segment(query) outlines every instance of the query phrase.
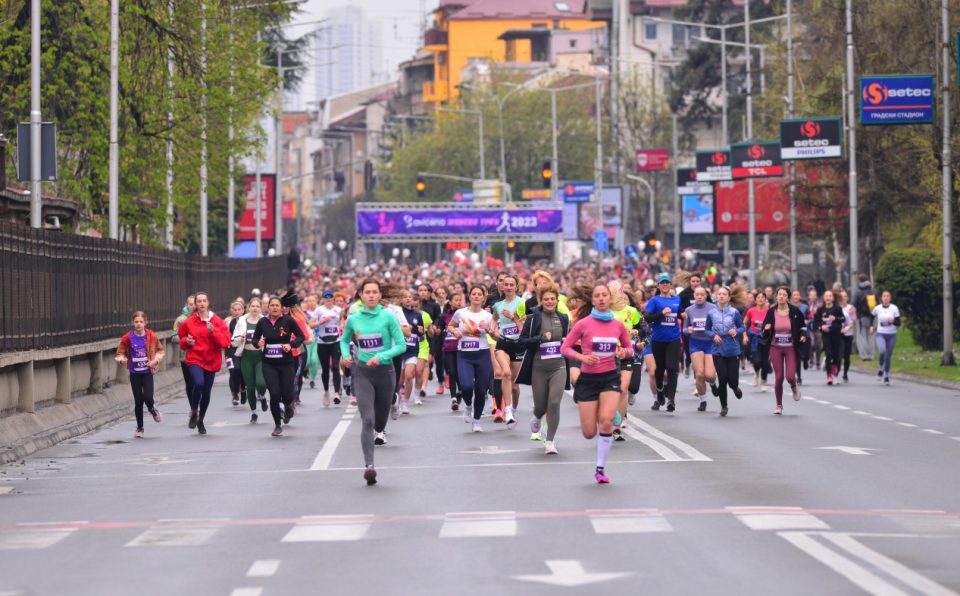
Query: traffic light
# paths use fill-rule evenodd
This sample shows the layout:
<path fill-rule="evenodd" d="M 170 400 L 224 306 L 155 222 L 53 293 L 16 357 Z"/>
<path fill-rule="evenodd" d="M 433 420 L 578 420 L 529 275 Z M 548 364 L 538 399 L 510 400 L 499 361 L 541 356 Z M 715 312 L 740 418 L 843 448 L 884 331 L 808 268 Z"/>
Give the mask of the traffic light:
<path fill-rule="evenodd" d="M 549 161 L 544 161 L 541 172 L 542 179 L 544 188 L 551 188 L 551 182 L 553 177 L 553 173 L 551 161 L 547 160 Z"/>
<path fill-rule="evenodd" d="M 516 242 L 511 240 L 506 243 L 506 251 L 509 253 L 513 253 L 516 248 Z"/>
<path fill-rule="evenodd" d="M 654 232 L 650 232 L 644 236 L 644 241 L 643 250 L 645 254 L 654 254 L 657 249 L 657 241 L 656 236 Z"/>
<path fill-rule="evenodd" d="M 415 184 L 415 188 L 417 193 L 418 198 L 424 198 L 425 193 L 426 185 L 425 181 L 423 177 L 418 177 Z"/>

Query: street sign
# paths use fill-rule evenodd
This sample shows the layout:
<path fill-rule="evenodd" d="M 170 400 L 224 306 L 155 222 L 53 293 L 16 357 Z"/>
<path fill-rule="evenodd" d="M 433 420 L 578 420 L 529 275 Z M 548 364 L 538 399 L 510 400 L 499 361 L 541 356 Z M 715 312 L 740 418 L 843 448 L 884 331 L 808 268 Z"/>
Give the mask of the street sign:
<path fill-rule="evenodd" d="M 636 153 L 636 172 L 657 171 L 666 170 L 670 168 L 670 149 L 638 149 Z"/>
<path fill-rule="evenodd" d="M 732 180 L 731 157 L 729 150 L 696 151 L 696 163 L 697 181 L 702 182 L 726 181 Z"/>
<path fill-rule="evenodd" d="M 842 123 L 840 117 L 818 117 L 815 118 L 782 120 L 780 124 L 780 134 L 781 156 L 783 160 L 792 160 L 838 158 L 842 157 Z"/>
<path fill-rule="evenodd" d="M 639 252 L 638 248 L 635 244 L 627 244 L 624 248 L 624 252 L 626 256 L 632 259 L 636 258 Z"/>
<path fill-rule="evenodd" d="M 935 94 L 933 75 L 890 75 L 886 76 L 862 76 L 860 84 L 860 93 L 861 123 L 865 125 L 926 124 L 933 123 Z"/>
<path fill-rule="evenodd" d="M 473 180 L 473 202 L 477 203 L 492 204 L 498 204 L 501 202 L 502 190 L 502 183 L 498 180 Z"/>
<path fill-rule="evenodd" d="M 490 247 L 490 242 L 488 241 L 482 240 L 475 243 L 477 244 L 477 248 L 481 250 L 488 250 Z"/>
<path fill-rule="evenodd" d="M 473 203 L 474 199 L 474 194 L 473 190 L 467 190 L 461 189 L 453 192 L 453 201 L 459 203 Z"/>
<path fill-rule="evenodd" d="M 528 200 L 547 200 L 551 199 L 551 189 L 525 189 L 521 191 L 521 199 Z"/>
<path fill-rule="evenodd" d="M 731 146 L 732 175 L 734 179 L 773 177 L 779 177 L 783 175 L 783 165 L 781 155 L 781 149 L 779 141 L 762 142 L 737 144 Z"/>
<path fill-rule="evenodd" d="M 608 236 L 606 230 L 598 230 L 594 232 L 593 241 L 594 239 L 594 249 L 598 251 L 605 252 L 609 250 Z"/>
<path fill-rule="evenodd" d="M 57 181 L 56 143 L 56 124 L 49 122 L 43 122 L 41 126 L 41 181 Z M 31 146 L 30 123 L 18 123 L 17 128 L 18 174 L 18 181 L 28 183 L 31 179 Z M 0 164 L 0 167 L 5 167 L 5 164 Z"/>
<path fill-rule="evenodd" d="M 563 182 L 560 187 L 564 203 L 589 203 L 595 190 L 594 182 L 577 182 L 572 181 L 568 182 Z"/>
<path fill-rule="evenodd" d="M 697 181 L 697 172 L 695 168 L 680 168 L 676 170 L 676 186 L 678 195 L 692 195 L 713 194 L 713 185 L 709 183 L 701 183 Z"/>

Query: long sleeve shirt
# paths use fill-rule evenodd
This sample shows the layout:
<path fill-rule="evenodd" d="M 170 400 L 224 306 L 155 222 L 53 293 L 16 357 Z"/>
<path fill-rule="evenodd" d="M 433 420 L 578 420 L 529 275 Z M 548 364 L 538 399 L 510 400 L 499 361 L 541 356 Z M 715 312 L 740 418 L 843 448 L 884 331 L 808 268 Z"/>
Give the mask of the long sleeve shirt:
<path fill-rule="evenodd" d="M 350 342 L 356 337 L 359 361 L 365 364 L 375 357 L 382 366 L 391 365 L 393 359 L 403 354 L 406 350 L 405 338 L 395 315 L 378 304 L 374 309 L 370 310 L 365 308 L 348 317 L 340 341 L 340 347 L 343 358 L 350 358 Z"/>
<path fill-rule="evenodd" d="M 592 316 L 588 316 L 577 321 L 564 340 L 561 349 L 562 356 L 575 361 L 579 354 L 574 348 L 579 339 L 583 355 L 594 355 L 601 358 L 597 364 L 582 363 L 581 368 L 582 373 L 592 374 L 609 372 L 617 370 L 619 366 L 616 359 L 616 352 L 618 345 L 628 351 L 628 356 L 632 356 L 632 348 L 628 331 L 624 325 L 615 319 L 608 321 L 602 321 Z"/>
<path fill-rule="evenodd" d="M 724 357 L 730 357 L 739 356 L 741 352 L 739 337 L 744 333 L 743 319 L 738 310 L 728 305 L 723 308 L 719 307 L 708 315 L 705 332 L 710 338 L 721 337 L 722 343 L 714 348 L 714 353 Z M 732 337 L 728 334 L 732 328 L 737 333 Z"/>
<path fill-rule="evenodd" d="M 296 320 L 288 315 L 283 315 L 274 321 L 268 316 L 261 318 L 256 325 L 252 341 L 254 345 L 258 345 L 261 338 L 265 341 L 263 350 L 264 361 L 269 363 L 288 362 L 293 358 L 293 349 L 299 347 L 305 339 L 305 334 Z M 285 343 L 291 346 L 291 351 L 284 351 L 282 347 Z"/>

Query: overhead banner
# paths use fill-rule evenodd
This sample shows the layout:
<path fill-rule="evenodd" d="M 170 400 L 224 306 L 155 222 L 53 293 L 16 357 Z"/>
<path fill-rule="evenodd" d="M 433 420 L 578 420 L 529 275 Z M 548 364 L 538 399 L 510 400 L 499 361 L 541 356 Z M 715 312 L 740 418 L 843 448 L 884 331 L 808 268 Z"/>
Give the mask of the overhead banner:
<path fill-rule="evenodd" d="M 861 124 L 868 125 L 928 124 L 934 121 L 934 75 L 888 75 L 886 76 L 862 76 L 860 86 Z"/>
<path fill-rule="evenodd" d="M 244 209 L 240 216 L 235 239 L 240 240 L 256 240 L 256 176 L 252 174 L 243 175 L 244 196 L 246 200 Z M 272 241 L 275 237 L 275 228 L 274 224 L 275 218 L 275 174 L 261 174 L 260 192 L 261 196 L 261 217 L 260 215 L 261 241 Z"/>
<path fill-rule="evenodd" d="M 790 228 L 789 211 L 788 179 L 779 178 L 756 181 L 754 187 L 756 233 L 788 233 Z M 720 182 L 716 185 L 715 204 L 715 233 L 720 234 L 747 233 L 749 229 L 748 190 L 748 181 Z"/>
<path fill-rule="evenodd" d="M 736 144 L 731 146 L 732 177 L 736 179 L 774 177 L 783 177 L 783 164 L 781 156 L 781 149 L 779 141 L 771 142 L 763 142 Z"/>
<path fill-rule="evenodd" d="M 695 168 L 678 168 L 676 171 L 676 187 L 678 195 L 713 194 L 713 185 L 709 183 L 702 183 L 697 181 L 697 173 Z"/>
<path fill-rule="evenodd" d="M 838 158 L 842 157 L 842 123 L 840 117 L 819 117 L 815 118 L 782 120 L 780 124 L 780 134 L 781 156 L 782 160 L 794 160 Z"/>
<path fill-rule="evenodd" d="M 700 182 L 711 182 L 732 180 L 731 157 L 729 150 L 713 150 L 709 151 L 696 151 L 696 164 L 697 180 Z"/>
<path fill-rule="evenodd" d="M 638 149 L 636 153 L 636 172 L 657 171 L 666 170 L 670 168 L 670 149 Z"/>
<path fill-rule="evenodd" d="M 413 236 L 434 235 L 444 236 L 495 235 L 505 236 L 529 234 L 555 234 L 563 232 L 563 211 L 559 209 L 473 209 L 469 210 L 375 210 L 357 212 L 357 236 L 395 235 L 409 235 Z"/>

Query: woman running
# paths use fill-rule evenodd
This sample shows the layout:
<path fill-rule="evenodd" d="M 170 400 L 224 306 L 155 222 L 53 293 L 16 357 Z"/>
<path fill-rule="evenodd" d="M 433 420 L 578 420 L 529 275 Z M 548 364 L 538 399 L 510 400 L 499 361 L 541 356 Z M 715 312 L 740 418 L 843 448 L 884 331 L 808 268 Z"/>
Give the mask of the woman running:
<path fill-rule="evenodd" d="M 840 290 L 839 297 L 839 305 L 844 315 L 844 322 L 841 329 L 842 337 L 841 355 L 842 369 L 842 379 L 844 383 L 849 383 L 848 374 L 854 338 L 858 322 L 857 310 L 855 306 L 849 303 L 849 295 L 846 290 Z"/>
<path fill-rule="evenodd" d="M 577 314 L 583 305 L 590 303 L 592 296 L 592 287 L 588 285 L 582 284 L 575 286 L 569 290 L 568 305 L 571 310 L 571 325 L 575 324 L 577 320 Z M 570 384 L 575 387 L 580 374 L 580 361 L 575 359 L 573 360 L 568 359 L 570 370 Z M 580 352 L 581 347 L 578 342 L 573 349 Z"/>
<path fill-rule="evenodd" d="M 309 327 L 306 316 L 301 306 L 299 297 L 295 294 L 288 293 L 281 301 L 291 306 L 284 306 L 283 313 L 289 315 L 296 321 L 303 338 L 303 343 L 292 350 L 293 358 L 292 366 L 294 370 L 293 387 L 293 397 L 294 413 L 301 402 L 300 398 L 303 381 L 303 372 L 307 362 L 307 350 L 309 345 L 315 342 L 315 335 Z"/>
<path fill-rule="evenodd" d="M 386 284 L 381 287 L 383 308 L 395 316 L 405 338 L 409 337 L 412 331 L 401 306 L 403 289 L 399 284 Z M 402 354 L 392 360 L 395 374 L 395 394 L 390 412 L 391 419 L 396 420 L 400 414 L 400 400 L 403 389 L 402 380 L 404 359 Z M 377 427 L 377 433 L 384 432 L 385 427 Z M 360 309 L 362 308 L 362 298 Z"/>
<path fill-rule="evenodd" d="M 225 354 L 228 371 L 228 383 L 232 398 L 232 405 L 236 406 L 241 404 L 241 393 L 244 394 L 244 404 L 245 402 L 245 388 L 243 384 L 242 372 L 239 365 L 239 356 L 232 344 L 227 349 Z M 243 316 L 244 310 L 244 305 L 242 301 L 237 300 L 230 304 L 230 315 L 225 321 L 229 332 L 232 338 L 237 323 L 237 320 Z"/>
<path fill-rule="evenodd" d="M 409 403 L 414 391 L 414 384 L 417 374 L 420 347 L 420 343 L 424 336 L 424 322 L 420 311 L 415 308 L 413 292 L 405 288 L 401 293 L 402 313 L 407 324 L 411 329 L 410 334 L 406 336 L 405 341 L 406 349 L 401 359 L 402 365 L 401 381 L 402 393 L 402 399 L 400 405 L 400 414 L 409 415 Z"/>
<path fill-rule="evenodd" d="M 465 404 L 464 415 L 464 422 L 472 422 L 472 432 L 482 432 L 480 421 L 485 403 L 488 384 L 492 370 L 492 362 L 488 335 L 499 336 L 492 314 L 482 309 L 487 299 L 487 289 L 481 285 L 473 285 L 469 292 L 469 306 L 456 310 L 447 328 L 458 339 L 458 354 L 457 358 L 458 378 L 461 388 L 462 399 Z"/>
<path fill-rule="evenodd" d="M 128 366 L 129 378 L 135 404 L 134 412 L 137 426 L 134 438 L 144 438 L 143 408 L 144 404 L 157 424 L 162 421 L 162 415 L 155 406 L 153 376 L 159 369 L 159 364 L 165 355 L 164 346 L 153 331 L 146 328 L 146 316 L 143 311 L 136 311 L 132 317 L 132 330 L 122 337 L 117 348 L 115 359 L 121 364 Z"/>
<path fill-rule="evenodd" d="M 562 343 L 561 352 L 565 358 L 580 361 L 582 371 L 574 391 L 574 401 L 578 404 L 582 435 L 589 440 L 598 435 L 595 481 L 601 485 L 611 482 L 605 472 L 606 460 L 613 442 L 613 421 L 621 398 L 620 372 L 617 360 L 633 356 L 629 334 L 623 324 L 615 319 L 610 308 L 611 296 L 609 288 L 603 283 L 594 287 L 591 300 L 580 307 L 578 320 Z M 575 350 L 574 346 L 579 339 L 581 343 L 582 353 Z"/>
<path fill-rule="evenodd" d="M 263 411 L 267 411 L 268 405 L 265 397 L 266 387 L 263 375 L 263 352 L 253 342 L 255 327 L 262 317 L 260 298 L 253 297 L 249 301 L 247 315 L 238 319 L 233 333 L 232 344 L 240 355 L 240 369 L 243 376 L 246 391 L 245 400 L 251 411 L 251 423 L 255 423 L 259 420 L 256 408 L 258 398 Z"/>
<path fill-rule="evenodd" d="M 384 429 L 378 432 L 385 435 L 385 428 L 396 389 L 396 383 L 393 360 L 403 354 L 406 349 L 405 337 L 394 314 L 386 310 L 380 303 L 382 294 L 380 282 L 368 278 L 359 286 L 363 305 L 357 313 L 348 317 L 340 341 L 341 365 L 347 368 L 353 365 L 350 342 L 356 335 L 357 347 L 357 362 L 354 368 L 356 397 L 362 423 L 360 441 L 365 465 L 364 478 L 369 486 L 377 483 L 377 473 L 374 465 L 375 429 Z M 383 445 L 387 441 L 383 435 Z"/>
<path fill-rule="evenodd" d="M 340 353 L 339 347 L 341 318 L 343 314 L 343 307 L 335 305 L 335 297 L 333 292 L 327 290 L 322 293 L 320 306 L 316 310 L 318 317 L 317 334 L 318 338 L 317 351 L 320 369 L 320 376 L 324 391 L 323 404 L 326 407 L 330 405 L 330 381 L 332 376 L 334 393 L 333 398 L 333 403 L 338 406 L 341 402 L 341 392 Z"/>
<path fill-rule="evenodd" d="M 645 306 L 647 321 L 653 324 L 652 349 L 656 365 L 655 375 L 657 386 L 657 399 L 652 406 L 651 410 L 659 410 L 666 400 L 666 412 L 675 411 L 675 399 L 678 377 L 678 370 L 681 354 L 679 318 L 681 314 L 681 299 L 671 293 L 672 287 L 670 275 L 662 272 L 657 279 L 659 294 L 650 299 Z M 666 384 L 663 382 L 666 375 Z"/>
<path fill-rule="evenodd" d="M 494 394 L 498 411 L 494 413 L 495 421 L 498 416 L 505 420 L 508 428 L 513 429 L 516 425 L 515 413 L 519 400 L 519 388 L 513 381 L 518 373 L 523 355 L 523 349 L 517 344 L 526 309 L 524 300 L 517 295 L 518 279 L 512 275 L 502 277 L 503 299 L 493 304 L 493 314 L 498 317 L 500 336 L 495 347 Z"/>
<path fill-rule="evenodd" d="M 545 454 L 556 454 L 555 437 L 559 422 L 560 406 L 564 391 L 569 385 L 569 368 L 560 351 L 561 344 L 569 329 L 569 317 L 558 312 L 559 288 L 555 285 L 540 284 L 537 290 L 539 307 L 534 308 L 525 321 L 519 342 L 526 349 L 516 383 L 531 386 L 533 397 L 533 414 L 530 425 L 532 434 L 539 435 L 545 426 L 546 431 Z M 546 415 L 546 423 L 541 421 Z"/>
<path fill-rule="evenodd" d="M 820 331 L 822 345 L 826 356 L 824 366 L 828 385 L 832 385 L 839 370 L 842 340 L 842 327 L 844 320 L 844 315 L 841 309 L 834 301 L 834 294 L 830 289 L 823 293 L 823 305 L 818 308 L 814 317 L 814 327 Z"/>
<path fill-rule="evenodd" d="M 296 305 L 296 296 L 289 293 L 282 299 L 273 296 L 268 303 L 268 315 L 258 321 L 251 342 L 263 350 L 263 359 L 262 368 L 264 379 L 270 395 L 270 410 L 275 426 L 272 436 L 277 437 L 282 436 L 281 414 L 285 425 L 293 417 L 294 381 L 295 368 L 293 350 L 301 345 L 305 339 L 305 335 L 300 326 L 290 315 L 283 314 L 284 303 L 290 306 Z M 280 403 L 284 405 L 281 413 Z"/>
<path fill-rule="evenodd" d="M 306 320 L 308 330 L 313 339 L 311 343 L 306 346 L 307 357 L 305 366 L 302 375 L 304 381 L 309 381 L 309 385 L 311 389 L 315 388 L 315 382 L 319 368 L 319 359 L 317 349 L 319 338 L 319 321 L 320 317 L 319 308 L 319 296 L 314 293 L 308 293 L 304 299 L 302 307 Z M 324 401 L 325 406 L 329 406 L 329 395 Z"/>
<path fill-rule="evenodd" d="M 743 396 L 739 384 L 739 363 L 741 351 L 741 343 L 739 338 L 744 332 L 743 319 L 736 305 L 745 303 L 747 292 L 743 286 L 736 285 L 732 288 L 724 286 L 718 289 L 715 295 L 717 302 L 717 309 L 708 314 L 705 331 L 713 342 L 713 359 L 717 377 L 718 390 L 721 407 L 720 416 L 726 416 L 728 412 L 727 391 L 729 386 L 738 400 Z"/>
<path fill-rule="evenodd" d="M 805 327 L 805 317 L 799 309 L 789 303 L 790 289 L 781 286 L 776 292 L 776 306 L 768 310 L 763 323 L 763 336 L 761 341 L 767 345 L 770 361 L 775 377 L 776 414 L 782 414 L 783 408 L 782 400 L 784 379 L 790 385 L 794 401 L 799 401 L 801 397 L 796 376 L 800 359 L 800 349 L 807 341 L 803 331 Z"/>
<path fill-rule="evenodd" d="M 897 329 L 901 324 L 901 315 L 897 306 L 892 304 L 892 296 L 890 292 L 885 290 L 881 296 L 881 303 L 874 307 L 872 314 L 874 321 L 869 330 L 871 335 L 876 334 L 876 338 L 879 356 L 878 360 L 879 368 L 877 376 L 882 377 L 884 385 L 889 385 L 889 372 L 897 337 Z"/>
<path fill-rule="evenodd" d="M 768 392 L 767 378 L 770 371 L 769 362 L 768 346 L 763 345 L 759 340 L 763 331 L 763 322 L 766 317 L 768 309 L 768 302 L 765 293 L 759 291 L 755 297 L 755 306 L 746 311 L 744 318 L 744 325 L 747 330 L 743 340 L 746 347 L 749 343 L 749 357 L 754 369 L 754 386 L 758 386 L 762 392 Z"/>
<path fill-rule="evenodd" d="M 611 293 L 611 310 L 614 314 L 614 318 L 622 323 L 633 339 L 638 335 L 634 330 L 635 326 L 639 324 L 641 316 L 638 310 L 630 304 L 629 296 L 625 290 L 622 282 L 617 278 L 608 282 L 608 287 Z M 630 381 L 633 374 L 634 361 L 632 357 L 618 361 L 621 379 L 621 399 L 618 405 L 618 411 L 615 417 L 613 435 L 615 441 L 624 441 L 621 429 L 627 416 L 628 400 Z"/>
<path fill-rule="evenodd" d="M 458 371 L 458 339 L 449 328 L 450 323 L 455 312 L 464 306 L 464 295 L 458 291 L 450 295 L 448 303 L 444 307 L 443 313 L 438 327 L 444 334 L 442 348 L 443 365 L 445 371 L 451 398 L 451 411 L 458 411 L 462 397 Z"/>
<path fill-rule="evenodd" d="M 719 396 L 719 389 L 716 384 L 716 372 L 713 361 L 713 340 L 706 332 L 707 317 L 718 308 L 707 300 L 707 290 L 702 286 L 697 286 L 693 293 L 693 303 L 685 309 L 684 324 L 684 329 L 690 349 L 691 364 L 694 372 L 696 390 L 700 403 L 697 411 L 704 412 L 707 406 L 706 387 L 709 383 L 713 396 Z"/>
<path fill-rule="evenodd" d="M 190 294 L 186 299 L 182 311 L 173 324 L 173 333 L 177 336 L 180 325 L 196 310 L 195 295 Z M 186 396 L 189 402 L 193 391 L 193 381 L 186 362 L 186 351 L 181 348 L 179 358 L 182 375 L 184 380 Z"/>
<path fill-rule="evenodd" d="M 191 429 L 197 428 L 199 434 L 207 434 L 203 422 L 209 403 L 215 376 L 223 366 L 223 350 L 230 346 L 231 340 L 227 327 L 221 318 L 209 309 L 209 298 L 205 292 L 199 292 L 195 294 L 196 311 L 182 322 L 178 330 L 178 335 L 181 349 L 186 350 L 186 362 L 192 381 L 192 390 L 190 398 L 191 414 L 188 426 Z"/>
<path fill-rule="evenodd" d="M 442 395 L 445 387 L 449 389 L 449 380 L 447 376 L 450 372 L 445 366 L 445 361 L 443 347 L 446 334 L 446 325 L 441 320 L 446 310 L 449 297 L 449 293 L 446 287 L 442 285 L 438 285 L 434 291 L 435 300 L 439 307 L 440 314 L 434 318 L 433 333 L 431 341 L 431 355 L 433 358 L 438 382 L 437 395 Z"/>

